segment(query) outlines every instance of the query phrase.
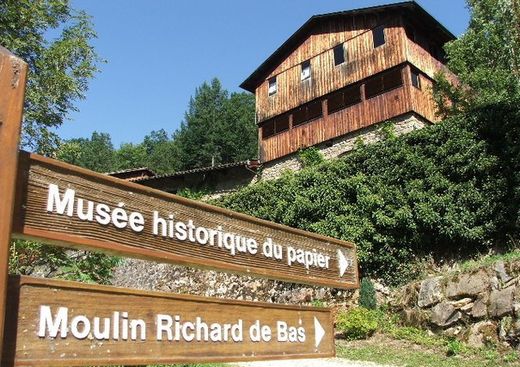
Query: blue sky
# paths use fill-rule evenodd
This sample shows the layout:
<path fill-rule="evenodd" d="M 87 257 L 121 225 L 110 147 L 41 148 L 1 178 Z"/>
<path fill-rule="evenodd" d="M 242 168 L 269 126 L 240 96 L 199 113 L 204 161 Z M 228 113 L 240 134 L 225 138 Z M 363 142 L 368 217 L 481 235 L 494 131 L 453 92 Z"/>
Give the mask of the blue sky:
<path fill-rule="evenodd" d="M 95 50 L 108 62 L 100 65 L 101 71 L 91 83 L 85 100 L 77 103 L 78 110 L 57 132 L 62 138 L 89 137 L 95 131 L 109 133 L 116 148 L 123 142 L 140 142 L 150 131 L 164 128 L 169 134 L 179 127 L 189 102 L 197 87 L 216 76 L 228 91 L 240 91 L 239 84 L 312 15 L 390 3 L 382 0 L 193 0 L 72 0 L 74 8 L 84 10 L 92 16 L 98 36 L 94 43 Z M 464 0 L 422 0 L 418 3 L 458 37 L 468 26 L 469 15 Z"/>

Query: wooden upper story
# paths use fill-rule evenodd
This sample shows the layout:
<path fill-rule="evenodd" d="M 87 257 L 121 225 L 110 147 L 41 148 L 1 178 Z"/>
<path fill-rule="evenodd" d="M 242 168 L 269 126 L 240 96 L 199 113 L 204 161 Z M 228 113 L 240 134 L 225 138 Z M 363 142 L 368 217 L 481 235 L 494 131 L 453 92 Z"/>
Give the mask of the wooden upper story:
<path fill-rule="evenodd" d="M 259 125 L 260 155 L 263 162 L 278 158 L 304 147 L 334 138 L 335 133 L 346 134 L 356 125 L 367 126 L 380 121 L 381 113 L 367 116 L 373 108 L 386 111 L 384 120 L 408 112 L 415 112 L 433 122 L 435 118 L 433 104 L 426 88 L 432 81 L 434 74 L 444 68 L 443 45 L 455 37 L 415 2 L 404 2 L 384 6 L 313 16 L 244 81 L 240 87 L 255 93 L 257 121 Z M 337 111 L 356 107 L 362 115 L 362 121 L 350 122 L 344 120 L 344 127 L 331 134 L 325 132 L 332 127 L 319 121 Z M 410 84 L 423 79 L 423 87 L 420 93 L 402 91 L 403 96 L 410 99 L 402 102 L 400 107 L 395 103 L 395 96 L 380 97 L 389 91 Z M 301 127 L 310 122 L 317 126 L 307 132 L 319 137 L 307 138 L 308 143 L 301 144 L 301 131 L 310 129 Z M 391 70 L 401 70 L 399 74 L 384 73 Z M 377 97 L 378 106 L 370 107 Z"/>

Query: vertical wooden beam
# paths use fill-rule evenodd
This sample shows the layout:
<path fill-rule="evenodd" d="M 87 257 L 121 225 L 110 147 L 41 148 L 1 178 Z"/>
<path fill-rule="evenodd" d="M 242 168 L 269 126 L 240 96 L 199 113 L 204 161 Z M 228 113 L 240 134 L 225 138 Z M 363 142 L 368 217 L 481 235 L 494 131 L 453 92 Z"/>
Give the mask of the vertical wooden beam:
<path fill-rule="evenodd" d="M 26 63 L 16 57 L 6 49 L 0 46 L 0 356 L 2 352 L 6 306 L 9 251 L 11 236 L 11 231 L 14 202 L 19 147 L 27 68 Z"/>

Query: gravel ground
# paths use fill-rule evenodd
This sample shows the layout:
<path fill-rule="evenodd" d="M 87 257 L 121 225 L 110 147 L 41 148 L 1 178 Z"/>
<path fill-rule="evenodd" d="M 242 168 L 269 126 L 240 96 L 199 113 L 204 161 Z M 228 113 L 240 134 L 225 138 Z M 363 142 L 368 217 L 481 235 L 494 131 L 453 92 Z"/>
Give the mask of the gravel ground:
<path fill-rule="evenodd" d="M 231 366 L 240 367 L 391 367 L 393 366 L 376 364 L 371 362 L 352 361 L 336 358 L 329 358 L 325 359 L 309 359 L 287 360 L 266 361 L 252 362 L 230 364 Z"/>

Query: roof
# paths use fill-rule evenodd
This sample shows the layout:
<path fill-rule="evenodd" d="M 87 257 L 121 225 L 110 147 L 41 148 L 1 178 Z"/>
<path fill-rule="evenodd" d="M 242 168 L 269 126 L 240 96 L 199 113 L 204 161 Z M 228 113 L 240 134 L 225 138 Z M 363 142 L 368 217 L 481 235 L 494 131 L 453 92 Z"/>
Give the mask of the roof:
<path fill-rule="evenodd" d="M 152 170 L 147 167 L 140 167 L 138 168 L 133 168 L 127 169 L 111 172 L 107 172 L 106 175 L 110 175 L 110 176 L 128 173 L 141 172 L 147 172 L 151 174 L 151 175 L 155 175 L 155 174 Z"/>
<path fill-rule="evenodd" d="M 245 81 L 241 83 L 240 87 L 250 92 L 254 93 L 258 85 L 262 83 L 270 72 L 294 51 L 308 36 L 311 30 L 319 23 L 336 18 L 355 15 L 361 15 L 369 13 L 384 12 L 399 10 L 409 12 L 422 18 L 423 22 L 433 29 L 447 41 L 457 38 L 432 16 L 418 4 L 414 1 L 406 1 L 397 3 L 338 12 L 316 15 L 313 16 L 306 22 L 293 34 L 250 75 Z"/>
<path fill-rule="evenodd" d="M 255 170 L 260 165 L 258 160 L 249 160 L 245 161 L 236 162 L 221 164 L 213 166 L 197 168 L 183 171 L 180 171 L 168 174 L 159 175 L 152 177 L 144 177 L 135 181 L 140 183 L 153 180 L 167 178 L 171 178 L 183 176 L 191 174 L 211 172 L 212 171 L 222 170 L 235 167 L 245 167 L 249 169 Z"/>

